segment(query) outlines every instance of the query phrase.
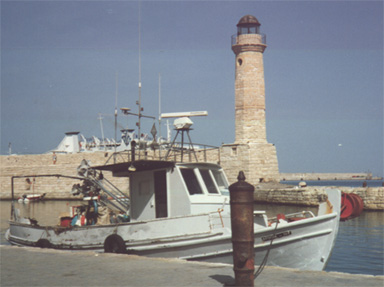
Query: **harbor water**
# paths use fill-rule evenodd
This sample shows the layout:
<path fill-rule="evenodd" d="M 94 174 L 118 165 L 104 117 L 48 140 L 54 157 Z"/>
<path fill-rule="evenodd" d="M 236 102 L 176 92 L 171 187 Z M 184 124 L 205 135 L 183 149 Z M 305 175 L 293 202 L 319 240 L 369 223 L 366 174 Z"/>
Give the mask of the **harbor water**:
<path fill-rule="evenodd" d="M 339 232 L 333 252 L 325 271 L 332 271 L 357 274 L 384 275 L 384 212 L 376 211 L 364 211 L 359 217 L 345 222 L 340 222 Z M 383 186 L 383 180 L 362 180 L 327 180 L 305 181 L 308 186 L 362 187 L 364 184 L 367 187 L 379 187 Z M 297 186 L 301 180 L 294 181 L 281 181 L 282 184 L 292 185 Z"/>
<path fill-rule="evenodd" d="M 383 253 L 384 245 L 383 239 L 384 229 L 384 212 L 371 211 L 369 212 L 364 211 L 360 217 L 346 222 L 340 222 L 339 234 L 331 257 L 325 270 L 355 274 L 384 275 L 384 251 Z M 69 210 L 70 206 L 83 204 L 79 201 L 43 201 L 41 202 L 25 204 L 21 203 L 15 203 L 15 207 L 20 209 L 21 215 L 38 219 L 40 225 L 54 225 L 58 223 L 58 215 Z M 308 207 L 300 207 L 280 205 L 275 205 L 255 204 L 255 209 L 260 210 L 265 210 L 268 216 L 275 216 L 279 213 L 291 213 L 305 209 L 310 210 L 316 214 L 318 208 Z M 8 244 L 5 239 L 4 235 L 8 226 L 8 221 L 10 214 L 11 201 L 0 201 L 0 231 L 1 235 L 0 244 Z"/>

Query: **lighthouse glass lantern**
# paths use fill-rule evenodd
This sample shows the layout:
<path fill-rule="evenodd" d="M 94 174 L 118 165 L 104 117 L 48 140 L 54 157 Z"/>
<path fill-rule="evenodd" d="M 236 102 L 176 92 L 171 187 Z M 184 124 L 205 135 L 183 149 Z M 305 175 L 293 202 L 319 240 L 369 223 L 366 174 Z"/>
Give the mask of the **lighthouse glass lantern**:
<path fill-rule="evenodd" d="M 250 34 L 260 34 L 260 25 L 261 25 L 255 17 L 251 15 L 247 15 L 243 17 L 242 17 L 237 25 L 238 29 L 238 31 L 237 35 Z"/>

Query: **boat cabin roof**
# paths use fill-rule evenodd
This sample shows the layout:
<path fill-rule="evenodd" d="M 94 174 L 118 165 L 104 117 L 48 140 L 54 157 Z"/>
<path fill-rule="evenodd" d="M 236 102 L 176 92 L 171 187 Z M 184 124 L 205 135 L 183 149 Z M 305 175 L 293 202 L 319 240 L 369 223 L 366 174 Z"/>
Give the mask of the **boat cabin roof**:
<path fill-rule="evenodd" d="M 175 162 L 170 161 L 150 160 L 138 160 L 136 161 L 132 161 L 121 163 L 93 167 L 94 169 L 107 171 L 111 171 L 114 177 L 127 177 L 131 174 L 135 172 L 147 171 L 160 169 L 171 168 L 175 167 Z"/>

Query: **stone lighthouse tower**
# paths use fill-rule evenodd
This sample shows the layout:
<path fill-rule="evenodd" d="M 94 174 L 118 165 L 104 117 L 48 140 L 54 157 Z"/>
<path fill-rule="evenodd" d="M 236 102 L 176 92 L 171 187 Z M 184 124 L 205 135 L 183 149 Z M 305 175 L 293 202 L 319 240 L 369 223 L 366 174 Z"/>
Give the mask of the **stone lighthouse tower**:
<path fill-rule="evenodd" d="M 246 15 L 240 19 L 237 25 L 237 34 L 232 36 L 232 49 L 236 56 L 235 61 L 235 140 L 234 144 L 222 145 L 222 164 L 226 170 L 229 180 L 234 182 L 238 171 L 243 170 L 249 182 L 255 184 L 260 182 L 279 181 L 279 175 L 277 158 L 275 146 L 267 142 L 266 131 L 265 108 L 265 89 L 264 76 L 263 53 L 267 46 L 265 35 L 260 33 L 260 23 L 253 15 Z M 232 168 L 236 169 L 233 173 L 228 171 Z"/>
<path fill-rule="evenodd" d="M 248 15 L 241 18 L 237 26 L 238 28 L 237 35 L 232 36 L 232 49 L 236 56 L 235 89 L 235 116 L 236 122 L 235 143 L 243 144 L 248 143 L 262 143 L 266 142 L 265 109 L 265 89 L 264 78 L 263 53 L 266 47 L 265 35 L 259 34 L 260 24 L 254 16 Z"/>

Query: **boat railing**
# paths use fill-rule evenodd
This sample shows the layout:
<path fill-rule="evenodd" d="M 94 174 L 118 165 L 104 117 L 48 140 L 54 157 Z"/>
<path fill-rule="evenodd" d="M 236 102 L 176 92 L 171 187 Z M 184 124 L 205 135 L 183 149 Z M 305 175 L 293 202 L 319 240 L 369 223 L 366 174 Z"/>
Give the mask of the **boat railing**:
<path fill-rule="evenodd" d="M 101 190 L 100 197 L 100 202 L 104 205 L 108 207 L 113 207 L 118 210 L 125 213 L 130 209 L 130 201 L 128 195 L 119 190 L 119 189 L 104 177 L 101 171 L 100 172 L 91 168 L 87 160 L 83 160 L 78 168 L 78 174 L 83 177 L 86 182 L 83 186 L 78 185 L 73 187 L 73 194 L 83 194 L 84 196 L 88 196 L 96 191 L 97 195 Z M 89 184 L 93 185 L 94 188 L 89 188 Z"/>
<path fill-rule="evenodd" d="M 310 211 L 300 211 L 302 212 L 298 212 L 289 214 L 280 214 L 275 217 L 269 218 L 269 220 L 267 220 L 271 223 L 274 223 L 281 219 L 286 220 L 284 221 L 291 222 L 296 221 L 302 219 L 312 218 L 316 216 Z"/>
<path fill-rule="evenodd" d="M 110 164 L 114 164 L 128 162 L 138 160 L 159 160 L 179 162 L 214 162 L 220 164 L 220 148 L 215 146 L 194 143 L 192 147 L 183 147 L 181 143 L 176 143 L 172 146 L 167 144 L 145 147 L 141 147 L 137 149 L 117 152 L 112 153 L 106 161 L 104 165 Z"/>

